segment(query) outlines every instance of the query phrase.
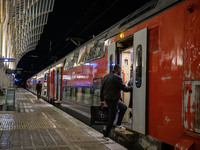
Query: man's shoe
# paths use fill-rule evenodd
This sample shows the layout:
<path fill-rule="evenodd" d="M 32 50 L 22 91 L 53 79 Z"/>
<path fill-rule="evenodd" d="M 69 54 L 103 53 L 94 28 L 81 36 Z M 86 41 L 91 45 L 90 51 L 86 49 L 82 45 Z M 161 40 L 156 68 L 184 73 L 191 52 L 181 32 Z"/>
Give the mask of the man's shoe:
<path fill-rule="evenodd" d="M 103 137 L 103 138 L 105 141 L 109 141 L 109 138 L 104 136 Z"/>
<path fill-rule="evenodd" d="M 114 129 L 121 129 L 125 130 L 126 128 L 121 125 L 118 126 Z"/>

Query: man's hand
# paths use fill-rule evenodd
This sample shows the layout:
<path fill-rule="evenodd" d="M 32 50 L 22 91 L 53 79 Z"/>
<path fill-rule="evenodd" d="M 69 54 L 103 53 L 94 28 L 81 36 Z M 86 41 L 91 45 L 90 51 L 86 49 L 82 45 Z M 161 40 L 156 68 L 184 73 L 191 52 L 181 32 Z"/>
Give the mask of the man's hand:
<path fill-rule="evenodd" d="M 103 109 L 104 105 L 104 102 L 100 102 L 100 105 Z"/>

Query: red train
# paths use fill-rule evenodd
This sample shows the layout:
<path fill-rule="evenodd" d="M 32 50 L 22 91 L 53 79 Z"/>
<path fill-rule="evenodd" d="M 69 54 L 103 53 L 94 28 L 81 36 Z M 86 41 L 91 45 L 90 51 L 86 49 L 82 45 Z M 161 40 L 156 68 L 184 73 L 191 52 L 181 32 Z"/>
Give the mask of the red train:
<path fill-rule="evenodd" d="M 43 91 L 42 95 L 48 99 L 58 103 L 62 101 L 72 101 L 78 104 L 93 105 L 99 105 L 99 96 L 101 83 L 103 76 L 110 72 L 116 63 L 121 65 L 122 69 L 121 75 L 124 82 L 129 81 L 131 76 L 130 67 L 133 63 L 133 76 L 134 80 L 133 87 L 133 121 L 130 129 L 148 137 L 173 146 L 177 149 L 200 149 L 200 53 L 200 0 L 153 0 L 148 3 L 99 35 L 78 48 L 51 66 L 45 69 L 27 81 L 29 85 L 30 90 L 34 91 L 36 82 L 40 79 L 43 83 Z M 123 100 L 128 106 L 129 100 L 129 94 L 122 93 Z M 141 78 L 141 87 L 135 84 L 137 77 Z M 140 68 L 142 74 L 138 75 L 135 72 L 136 67 Z M 128 115 L 125 115 L 124 122 L 128 121 Z"/>

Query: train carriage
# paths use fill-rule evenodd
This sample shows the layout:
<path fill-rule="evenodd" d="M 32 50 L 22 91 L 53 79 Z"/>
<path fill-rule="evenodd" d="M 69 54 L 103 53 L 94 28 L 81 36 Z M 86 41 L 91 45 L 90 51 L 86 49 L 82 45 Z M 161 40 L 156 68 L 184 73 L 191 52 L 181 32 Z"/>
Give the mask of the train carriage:
<path fill-rule="evenodd" d="M 104 76 L 112 70 L 115 64 L 120 64 L 122 68 L 121 76 L 124 83 L 128 82 L 132 75 L 134 80 L 133 85 L 133 119 L 128 128 L 141 134 L 159 141 L 173 146 L 177 149 L 200 149 L 200 68 L 199 70 L 200 63 L 199 59 L 200 49 L 200 0 L 172 0 L 168 1 L 162 0 L 153 0 L 148 3 L 99 35 L 78 48 L 63 58 L 53 67 L 49 67 L 47 86 L 48 98 L 60 101 L 66 101 L 89 106 L 94 105 L 99 105 L 99 96 L 101 83 Z M 123 102 L 129 105 L 129 93 L 122 93 Z M 123 121 L 126 122 L 130 119 L 127 112 Z M 133 72 L 129 71 L 132 64 L 133 66 Z"/>

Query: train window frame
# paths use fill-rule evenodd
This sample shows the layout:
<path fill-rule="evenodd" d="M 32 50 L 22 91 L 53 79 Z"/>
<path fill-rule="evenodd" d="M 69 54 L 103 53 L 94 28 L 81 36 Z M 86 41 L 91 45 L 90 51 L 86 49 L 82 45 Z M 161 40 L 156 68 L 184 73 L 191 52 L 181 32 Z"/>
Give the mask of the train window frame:
<path fill-rule="evenodd" d="M 142 50 L 143 48 L 141 44 L 139 44 L 138 46 L 137 44 L 136 53 L 136 70 L 135 77 L 136 75 L 135 81 L 136 87 L 139 88 L 141 87 L 142 81 Z"/>
<path fill-rule="evenodd" d="M 97 60 L 102 58 L 105 57 L 106 50 L 105 45 L 105 37 L 102 38 L 93 40 L 92 42 L 87 45 L 86 46 L 85 62 L 85 63 Z M 101 48 L 100 49 L 98 52 L 98 54 L 95 52 L 97 48 Z"/>

